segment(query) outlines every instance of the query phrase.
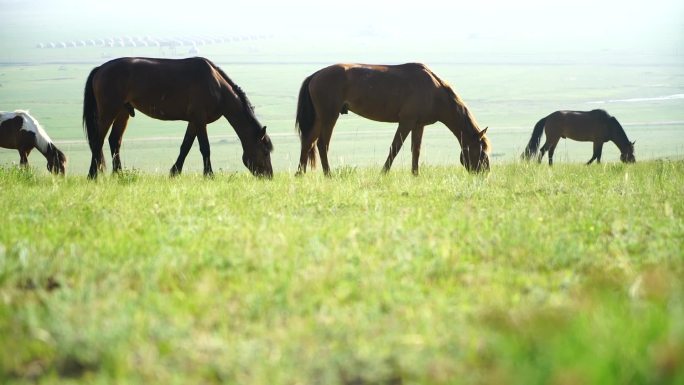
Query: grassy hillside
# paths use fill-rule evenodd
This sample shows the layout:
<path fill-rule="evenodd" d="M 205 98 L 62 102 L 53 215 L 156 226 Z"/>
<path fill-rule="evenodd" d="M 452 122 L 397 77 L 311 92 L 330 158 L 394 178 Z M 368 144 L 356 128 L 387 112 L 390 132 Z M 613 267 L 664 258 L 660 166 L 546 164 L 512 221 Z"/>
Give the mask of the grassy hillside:
<path fill-rule="evenodd" d="M 219 173 L 213 180 L 190 174 L 175 179 L 133 171 L 89 183 L 83 176 L 56 178 L 37 172 L 0 167 L 0 373 L 0 383 L 90 383 L 389 384 L 530 384 L 683 383 L 684 343 L 683 261 L 684 237 L 683 161 L 652 161 L 633 165 L 609 164 L 599 166 L 515 164 L 495 165 L 488 176 L 470 176 L 460 167 L 425 166 L 417 179 L 401 167 L 382 177 L 377 169 L 338 167 L 330 180 L 319 172 L 295 179 L 290 173 L 278 173 L 272 181 L 256 180 L 245 173 Z"/>

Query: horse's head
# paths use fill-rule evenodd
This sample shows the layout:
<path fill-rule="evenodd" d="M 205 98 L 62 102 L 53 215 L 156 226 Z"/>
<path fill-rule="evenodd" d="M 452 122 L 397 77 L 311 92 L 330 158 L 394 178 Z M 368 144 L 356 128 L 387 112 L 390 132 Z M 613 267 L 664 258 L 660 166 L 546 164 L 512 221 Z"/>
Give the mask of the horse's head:
<path fill-rule="evenodd" d="M 489 149 L 489 142 L 485 135 L 488 128 L 485 129 L 469 138 L 464 137 L 462 141 L 462 151 L 460 155 L 460 162 L 469 172 L 476 172 L 489 171 L 490 165 L 488 153 Z"/>
<path fill-rule="evenodd" d="M 270 154 L 273 150 L 273 145 L 269 137 L 266 133 L 266 128 L 265 126 L 259 130 L 257 138 L 251 146 L 245 146 L 242 158 L 243 163 L 250 171 L 254 176 L 272 178 L 273 172 L 270 156 Z"/>
<path fill-rule="evenodd" d="M 64 175 L 67 161 L 65 154 L 58 149 L 52 144 L 50 144 L 51 148 L 49 150 L 48 156 L 46 157 L 48 161 L 47 166 L 48 171 L 54 174 L 59 174 Z"/>
<path fill-rule="evenodd" d="M 625 163 L 635 163 L 636 161 L 634 154 L 634 147 L 635 141 L 631 142 L 628 147 L 627 150 L 621 153 L 620 160 Z"/>

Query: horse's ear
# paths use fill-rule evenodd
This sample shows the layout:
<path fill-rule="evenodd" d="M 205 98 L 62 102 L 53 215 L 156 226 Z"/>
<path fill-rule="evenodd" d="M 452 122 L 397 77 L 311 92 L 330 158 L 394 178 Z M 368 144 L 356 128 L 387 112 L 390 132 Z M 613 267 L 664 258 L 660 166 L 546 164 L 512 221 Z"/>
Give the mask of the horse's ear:
<path fill-rule="evenodd" d="M 631 143 L 633 147 L 634 146 L 636 141 L 632 141 Z"/>
<path fill-rule="evenodd" d="M 479 133 L 479 138 L 482 139 L 485 135 L 488 129 L 488 127 L 487 127 Z"/>

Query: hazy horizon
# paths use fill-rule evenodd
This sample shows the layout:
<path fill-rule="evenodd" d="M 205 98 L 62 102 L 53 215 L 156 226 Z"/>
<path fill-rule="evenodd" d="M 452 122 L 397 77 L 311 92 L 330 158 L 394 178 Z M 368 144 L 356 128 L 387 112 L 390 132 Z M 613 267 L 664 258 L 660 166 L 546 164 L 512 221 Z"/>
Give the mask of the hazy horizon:
<path fill-rule="evenodd" d="M 428 0 L 420 2 L 420 6 L 410 3 L 347 1 L 343 3 L 331 3 L 308 0 L 281 2 L 261 0 L 247 2 L 198 0 L 192 2 L 120 0 L 114 3 L 104 3 L 81 0 L 58 0 L 4 1 L 0 2 L 6 19 L 0 25 L 3 37 L 3 61 L 20 60 L 22 52 L 44 42 L 131 36 L 150 36 L 154 38 L 173 38 L 181 36 L 229 36 L 260 38 L 276 41 L 259 48 L 260 52 L 305 54 L 333 56 L 337 53 L 351 53 L 353 58 L 378 57 L 378 52 L 386 51 L 401 60 L 428 53 L 461 52 L 486 56 L 520 54 L 579 55 L 585 53 L 670 56 L 679 64 L 684 56 L 684 3 L 671 0 L 653 1 L 646 6 L 640 1 L 604 1 L 597 4 L 587 0 L 551 3 L 537 0 L 524 0 L 513 3 L 489 0 L 460 4 Z M 41 57 L 34 53 L 31 58 Z M 130 55 L 124 50 L 121 55 Z"/>

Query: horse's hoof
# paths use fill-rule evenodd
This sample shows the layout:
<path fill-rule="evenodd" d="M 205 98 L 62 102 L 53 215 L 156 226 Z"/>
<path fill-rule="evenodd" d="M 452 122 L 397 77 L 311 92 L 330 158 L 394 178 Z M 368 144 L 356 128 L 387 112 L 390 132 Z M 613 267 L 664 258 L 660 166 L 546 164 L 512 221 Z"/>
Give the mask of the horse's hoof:
<path fill-rule="evenodd" d="M 171 177 L 175 177 L 179 175 L 180 175 L 181 171 L 178 167 L 174 164 L 171 168 L 169 172 L 169 176 Z"/>

